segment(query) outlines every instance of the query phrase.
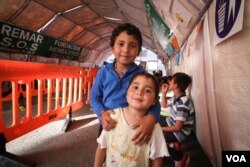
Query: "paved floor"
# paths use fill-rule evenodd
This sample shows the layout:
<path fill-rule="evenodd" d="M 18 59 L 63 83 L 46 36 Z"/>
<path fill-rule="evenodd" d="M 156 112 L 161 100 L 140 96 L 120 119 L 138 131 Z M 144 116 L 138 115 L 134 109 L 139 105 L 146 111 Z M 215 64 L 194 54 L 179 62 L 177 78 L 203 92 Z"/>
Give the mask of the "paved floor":
<path fill-rule="evenodd" d="M 36 163 L 36 167 L 92 167 L 93 165 L 94 158 L 96 146 L 96 139 L 99 126 L 98 125 L 98 121 L 95 115 L 92 110 L 90 110 L 88 105 L 85 105 L 84 109 L 74 112 L 73 113 L 73 122 L 66 133 L 62 132 L 62 128 L 64 124 L 65 120 L 63 119 L 56 121 L 50 123 L 14 140 L 8 143 L 7 144 L 7 151 L 27 160 L 31 161 Z M 199 144 L 194 136 L 193 136 L 181 146 L 184 152 L 190 156 L 190 161 L 187 167 L 212 167 L 210 162 L 205 155 Z M 163 167 L 170 167 L 172 163 L 165 162 Z"/>
<path fill-rule="evenodd" d="M 86 112 L 82 110 L 77 112 L 82 114 L 82 116 L 73 116 L 74 121 L 69 128 L 69 130 L 65 133 L 61 130 L 65 122 L 64 119 L 50 123 L 31 132 L 12 141 L 7 144 L 7 151 L 19 156 L 30 161 L 36 162 L 36 167 L 89 167 L 93 166 L 93 163 L 96 145 L 96 140 L 98 128 L 98 121 L 95 115 L 91 112 Z"/>

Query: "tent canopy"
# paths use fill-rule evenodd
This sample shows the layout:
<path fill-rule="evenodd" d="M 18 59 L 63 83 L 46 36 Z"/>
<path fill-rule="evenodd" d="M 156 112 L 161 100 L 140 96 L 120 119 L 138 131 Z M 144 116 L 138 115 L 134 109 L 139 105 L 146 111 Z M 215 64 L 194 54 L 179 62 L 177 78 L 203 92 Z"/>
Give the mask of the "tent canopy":
<path fill-rule="evenodd" d="M 46 35 L 53 38 L 62 40 L 89 50 L 88 52 L 81 53 L 80 58 L 76 61 L 85 62 L 99 61 L 97 64 L 107 59 L 110 54 L 110 47 L 109 42 L 112 31 L 118 24 L 129 22 L 135 25 L 141 30 L 143 38 L 143 46 L 157 54 L 163 61 L 167 59 L 171 56 L 167 49 L 169 41 L 172 42 L 173 47 L 178 50 L 204 12 L 211 0 L 200 0 L 197 2 L 182 0 L 175 1 L 171 0 L 167 1 L 159 0 L 149 1 L 151 0 L 137 0 L 135 1 L 125 0 L 44 0 L 2 0 L 0 3 L 0 20 Z M 169 29 L 167 38 L 161 39 L 161 28 L 163 24 Z M 160 17 L 160 22 L 156 19 Z"/>

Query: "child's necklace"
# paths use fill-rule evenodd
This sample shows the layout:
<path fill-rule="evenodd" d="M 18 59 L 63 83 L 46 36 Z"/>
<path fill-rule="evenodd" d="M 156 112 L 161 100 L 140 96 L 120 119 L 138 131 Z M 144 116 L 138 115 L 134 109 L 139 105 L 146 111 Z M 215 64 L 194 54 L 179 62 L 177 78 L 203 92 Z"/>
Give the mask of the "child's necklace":
<path fill-rule="evenodd" d="M 124 72 L 122 72 L 117 69 L 117 65 L 115 63 L 115 70 L 120 78 L 124 76 Z"/>

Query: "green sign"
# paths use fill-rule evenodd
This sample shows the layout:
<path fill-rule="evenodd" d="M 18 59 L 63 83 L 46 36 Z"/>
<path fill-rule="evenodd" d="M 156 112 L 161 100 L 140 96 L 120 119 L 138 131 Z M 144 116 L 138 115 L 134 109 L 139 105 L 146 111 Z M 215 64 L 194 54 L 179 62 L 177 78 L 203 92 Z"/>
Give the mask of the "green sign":
<path fill-rule="evenodd" d="M 159 15 L 150 1 L 151 0 L 144 0 L 145 4 L 152 27 L 154 36 L 161 45 L 163 49 L 165 49 L 168 43 L 168 39 L 170 38 L 172 34 L 170 33 L 170 29 L 165 23 Z"/>
<path fill-rule="evenodd" d="M 0 51 L 10 53 L 18 53 L 32 55 L 36 55 L 63 59 L 67 59 L 71 60 L 78 61 L 80 54 L 82 50 L 82 47 L 73 44 L 60 40 L 58 40 L 42 34 L 22 28 L 16 26 L 2 21 L 0 21 Z"/>

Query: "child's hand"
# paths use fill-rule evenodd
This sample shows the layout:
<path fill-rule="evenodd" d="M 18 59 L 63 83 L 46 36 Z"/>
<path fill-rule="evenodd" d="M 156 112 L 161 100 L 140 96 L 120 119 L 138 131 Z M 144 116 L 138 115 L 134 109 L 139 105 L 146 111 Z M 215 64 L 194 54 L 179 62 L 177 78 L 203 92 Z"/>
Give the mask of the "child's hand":
<path fill-rule="evenodd" d="M 112 129 L 116 126 L 116 121 L 111 118 L 110 115 L 112 113 L 114 113 L 113 110 L 109 110 L 102 112 L 101 117 L 102 125 L 104 130 L 108 131 Z"/>
<path fill-rule="evenodd" d="M 141 145 L 145 143 L 148 143 L 150 141 L 151 137 L 154 127 L 154 125 L 156 121 L 154 116 L 152 115 L 147 115 L 147 117 L 146 115 L 142 121 L 137 123 L 138 124 L 134 124 L 133 128 L 137 128 L 137 132 L 136 133 L 132 139 L 135 143 L 135 144 L 139 144 Z"/>
<path fill-rule="evenodd" d="M 169 86 L 168 84 L 163 84 L 162 87 L 162 93 L 167 93 Z"/>

